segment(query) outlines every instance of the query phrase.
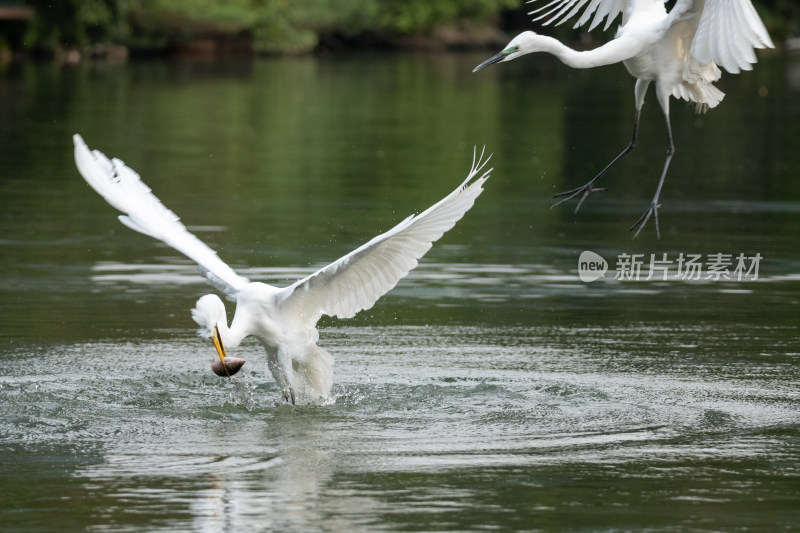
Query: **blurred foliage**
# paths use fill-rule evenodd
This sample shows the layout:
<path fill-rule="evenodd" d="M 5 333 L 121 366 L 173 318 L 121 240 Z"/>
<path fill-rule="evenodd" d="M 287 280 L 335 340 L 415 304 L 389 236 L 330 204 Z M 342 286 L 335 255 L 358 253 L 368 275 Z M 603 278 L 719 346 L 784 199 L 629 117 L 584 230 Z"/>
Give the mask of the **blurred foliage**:
<path fill-rule="evenodd" d="M 50 53 L 65 49 L 82 48 L 113 43 L 139 50 L 156 51 L 201 38 L 226 39 L 244 37 L 256 51 L 267 53 L 303 53 L 313 50 L 325 36 L 348 40 L 368 39 L 374 42 L 402 36 L 427 34 L 439 27 L 455 26 L 466 20 L 485 27 L 497 25 L 502 20 L 529 23 L 528 7 L 520 0 L 295 0 L 34 0 L 26 3 L 35 8 L 35 18 L 26 25 L 23 38 L 10 45 L 34 51 Z M 795 0 L 756 0 L 756 4 L 776 42 L 800 34 L 800 4 Z M 554 31 L 570 35 L 565 25 Z"/>
<path fill-rule="evenodd" d="M 781 42 L 792 37 L 800 37 L 800 2 L 797 0 L 760 0 L 757 5 L 758 11 L 762 16 L 767 27 L 776 42 Z"/>
<path fill-rule="evenodd" d="M 106 41 L 118 36 L 116 30 L 120 24 L 123 2 L 116 0 L 64 0 L 58 1 L 35 0 L 27 3 L 34 8 L 35 16 L 28 25 L 24 43 L 26 47 L 36 50 L 54 50 L 66 45 L 84 47 L 94 43 Z"/>
<path fill-rule="evenodd" d="M 494 23 L 500 10 L 518 7 L 518 0 L 442 0 L 434 2 L 426 0 L 317 0 L 59 0 L 51 1 L 38 0 L 28 3 L 35 8 L 35 18 L 30 24 L 21 46 L 30 50 L 44 52 L 109 43 L 121 44 L 137 49 L 155 50 L 199 38 L 229 38 L 244 35 L 252 39 L 255 50 L 270 53 L 301 53 L 311 51 L 317 46 L 321 35 L 337 35 L 347 39 L 356 39 L 365 35 L 392 36 L 425 33 L 440 25 L 446 25 L 462 19 L 482 21 L 487 25 Z"/>

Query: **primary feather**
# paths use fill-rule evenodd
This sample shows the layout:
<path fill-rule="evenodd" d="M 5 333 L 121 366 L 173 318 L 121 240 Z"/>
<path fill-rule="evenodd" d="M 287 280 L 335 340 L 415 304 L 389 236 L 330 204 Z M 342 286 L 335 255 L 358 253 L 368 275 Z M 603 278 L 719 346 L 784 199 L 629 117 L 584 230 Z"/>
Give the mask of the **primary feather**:
<path fill-rule="evenodd" d="M 74 155 L 77 168 L 88 184 L 111 205 L 126 215 L 119 216 L 119 220 L 129 228 L 159 240 L 179 251 L 197 263 L 202 273 L 214 286 L 233 297 L 245 286 L 249 283 L 248 279 L 237 274 L 225 263 L 221 260 L 213 250 L 186 229 L 179 217 L 165 206 L 161 202 L 141 180 L 139 175 L 118 158 L 109 159 L 101 151 L 91 151 L 81 137 L 77 134 L 73 136 L 74 142 Z"/>
<path fill-rule="evenodd" d="M 482 185 L 488 178 L 490 170 L 475 178 L 488 162 L 482 154 L 479 158 L 474 157 L 471 171 L 463 183 L 446 197 L 417 216 L 410 216 L 388 231 L 376 237 L 352 252 L 285 289 L 285 305 L 303 308 L 304 312 L 315 321 L 322 314 L 343 318 L 350 318 L 360 311 L 371 307 L 378 298 L 393 288 L 400 279 L 417 266 L 418 261 L 445 232 L 452 228 L 472 206 L 475 200 L 483 192 Z"/>

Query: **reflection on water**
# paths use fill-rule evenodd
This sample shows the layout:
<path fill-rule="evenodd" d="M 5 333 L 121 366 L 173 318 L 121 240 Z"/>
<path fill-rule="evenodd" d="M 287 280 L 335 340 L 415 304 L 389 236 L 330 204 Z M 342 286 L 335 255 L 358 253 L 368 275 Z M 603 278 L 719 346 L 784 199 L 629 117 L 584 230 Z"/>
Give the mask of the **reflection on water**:
<path fill-rule="evenodd" d="M 797 86 L 790 83 L 796 60 L 764 59 L 753 72 L 723 78 L 726 101 L 701 118 L 677 106 L 672 115 L 677 151 L 664 190 L 660 242 L 647 230 L 634 242 L 626 232 L 650 199 L 663 156 L 663 123 L 656 105 L 645 106 L 640 146 L 606 178 L 609 192 L 592 197 L 576 216 L 568 209 L 550 209 L 552 193 L 582 184 L 629 140 L 632 84 L 612 68 L 575 73 L 545 59 L 471 75 L 479 56 L 400 56 L 309 58 L 219 64 L 142 62 L 119 67 L 93 63 L 67 67 L 10 65 L 0 75 L 0 337 L 0 451 L 0 492 L 15 496 L 0 512 L 0 529 L 17 531 L 84 530 L 110 531 L 439 530 L 779 530 L 799 527 L 800 363 L 800 201 Z M 351 250 L 451 191 L 468 169 L 474 144 L 495 152 L 493 176 L 475 207 L 385 299 L 350 321 L 321 320 L 321 344 L 337 358 L 332 404 L 298 408 L 284 405 L 257 343 L 247 342 L 235 353 L 249 362 L 234 380 L 221 380 L 209 372 L 214 350 L 194 335 L 189 309 L 208 289 L 190 261 L 118 224 L 111 209 L 82 182 L 72 163 L 71 134 L 77 132 L 106 153 L 123 157 L 188 226 L 245 276 L 283 286 Z M 756 281 L 615 280 L 579 281 L 578 256 L 589 249 L 613 263 L 622 254 L 761 254 Z"/>
<path fill-rule="evenodd" d="M 708 260 L 686 275 L 678 274 L 677 258 L 666 257 L 669 264 L 658 270 L 648 264 L 649 259 L 643 257 L 641 268 L 634 272 L 625 269 L 611 270 L 590 285 L 579 280 L 577 260 L 573 268 L 562 270 L 547 264 L 486 264 L 425 262 L 408 276 L 392 293 L 392 297 L 435 306 L 452 305 L 467 299 L 482 303 L 507 302 L 524 298 L 560 297 L 567 298 L 577 295 L 594 298 L 630 294 L 653 294 L 670 293 L 675 290 L 691 290 L 698 294 L 751 294 L 755 293 L 754 283 L 774 283 L 783 288 L 785 282 L 800 282 L 800 273 L 774 269 L 766 274 L 755 272 L 735 272 L 736 258 L 730 259 L 731 263 L 718 274 L 707 269 Z M 190 285 L 210 291 L 194 264 L 169 264 L 165 265 L 127 264 L 105 261 L 91 266 L 90 279 L 104 290 L 135 293 L 150 290 L 169 289 L 179 285 Z M 263 267 L 259 268 L 239 268 L 238 272 L 248 278 L 279 286 L 310 275 L 326 263 L 320 263 L 304 268 Z M 753 262 L 748 258 L 744 266 L 749 267 Z M 619 258 L 610 258 L 621 266 Z"/>
<path fill-rule="evenodd" d="M 337 360 L 335 404 L 319 407 L 293 408 L 282 404 L 259 347 L 251 343 L 240 351 L 252 363 L 232 382 L 217 379 L 205 368 L 213 353 L 184 334 L 172 341 L 94 343 L 57 348 L 25 365 L 24 376 L 4 376 L 1 389 L 14 415 L 1 421 L 7 449 L 20 456 L 72 455 L 65 496 L 81 491 L 100 499 L 87 523 L 94 525 L 117 523 L 122 528 L 165 520 L 169 529 L 259 526 L 262 530 L 319 528 L 329 517 L 371 528 L 394 522 L 449 519 L 457 529 L 471 524 L 455 510 L 491 505 L 496 493 L 514 485 L 519 494 L 497 503 L 530 519 L 555 519 L 573 505 L 607 505 L 609 495 L 588 496 L 586 488 L 602 482 L 616 504 L 647 514 L 665 504 L 750 501 L 752 494 L 771 495 L 771 503 L 758 503 L 758 512 L 782 512 L 781 494 L 797 482 L 793 442 L 798 438 L 798 352 L 779 356 L 751 352 L 782 333 L 761 328 L 635 324 L 610 328 L 560 327 L 399 326 L 326 328 L 321 335 Z M 665 518 L 628 522 L 628 526 L 674 524 Z M 95 370 L 91 375 L 78 370 L 78 360 Z M 555 493 L 536 506 L 544 488 Z M 8 364 L 18 364 L 23 352 L 9 356 Z M 20 477 L 30 465 L 11 470 Z M 690 515 L 681 524 L 695 524 Z M 658 346 L 672 344 L 666 353 Z"/>

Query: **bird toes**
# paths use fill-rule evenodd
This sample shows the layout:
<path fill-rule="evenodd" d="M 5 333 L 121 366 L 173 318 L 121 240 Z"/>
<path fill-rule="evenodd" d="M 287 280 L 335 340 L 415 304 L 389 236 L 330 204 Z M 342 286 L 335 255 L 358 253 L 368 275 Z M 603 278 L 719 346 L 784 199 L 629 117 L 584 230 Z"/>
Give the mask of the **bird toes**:
<path fill-rule="evenodd" d="M 660 239 L 660 231 L 658 219 L 658 210 L 662 205 L 652 202 L 648 208 L 630 228 L 629 232 L 637 229 L 633 236 L 633 240 L 637 237 L 648 221 L 652 217 L 654 220 L 657 238 Z"/>
<path fill-rule="evenodd" d="M 566 202 L 582 194 L 582 195 L 573 213 L 577 213 L 586 198 L 593 192 L 603 192 L 607 190 L 607 188 L 593 188 L 596 179 L 578 188 L 554 194 L 553 198 L 562 198 L 550 207 L 553 208 Z"/>
<path fill-rule="evenodd" d="M 291 403 L 293 405 L 297 404 L 296 403 L 295 393 L 293 387 L 289 386 L 285 388 L 284 388 L 282 392 L 286 401 Z"/>

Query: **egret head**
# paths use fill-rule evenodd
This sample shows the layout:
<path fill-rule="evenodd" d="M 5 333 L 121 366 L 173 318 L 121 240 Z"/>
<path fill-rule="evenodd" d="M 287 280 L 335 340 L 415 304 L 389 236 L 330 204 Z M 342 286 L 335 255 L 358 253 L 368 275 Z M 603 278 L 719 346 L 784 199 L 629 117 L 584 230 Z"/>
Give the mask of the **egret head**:
<path fill-rule="evenodd" d="M 227 319 L 224 305 L 221 299 L 212 293 L 201 297 L 197 302 L 195 307 L 191 312 L 193 320 L 199 325 L 198 334 L 204 338 L 212 338 L 219 324 L 227 325 Z"/>
<path fill-rule="evenodd" d="M 192 317 L 200 327 L 198 332 L 201 337 L 211 338 L 220 360 L 212 365 L 212 369 L 217 375 L 230 377 L 238 371 L 244 363 L 243 359 L 226 358 L 226 354 L 221 331 L 229 332 L 224 304 L 218 296 L 210 294 L 200 298 L 192 310 Z"/>
<path fill-rule="evenodd" d="M 527 53 L 534 51 L 527 44 L 537 35 L 533 32 L 527 31 L 518 35 L 508 43 L 508 44 L 502 51 L 483 62 L 473 69 L 474 73 L 486 67 L 499 62 L 509 61 Z"/>

